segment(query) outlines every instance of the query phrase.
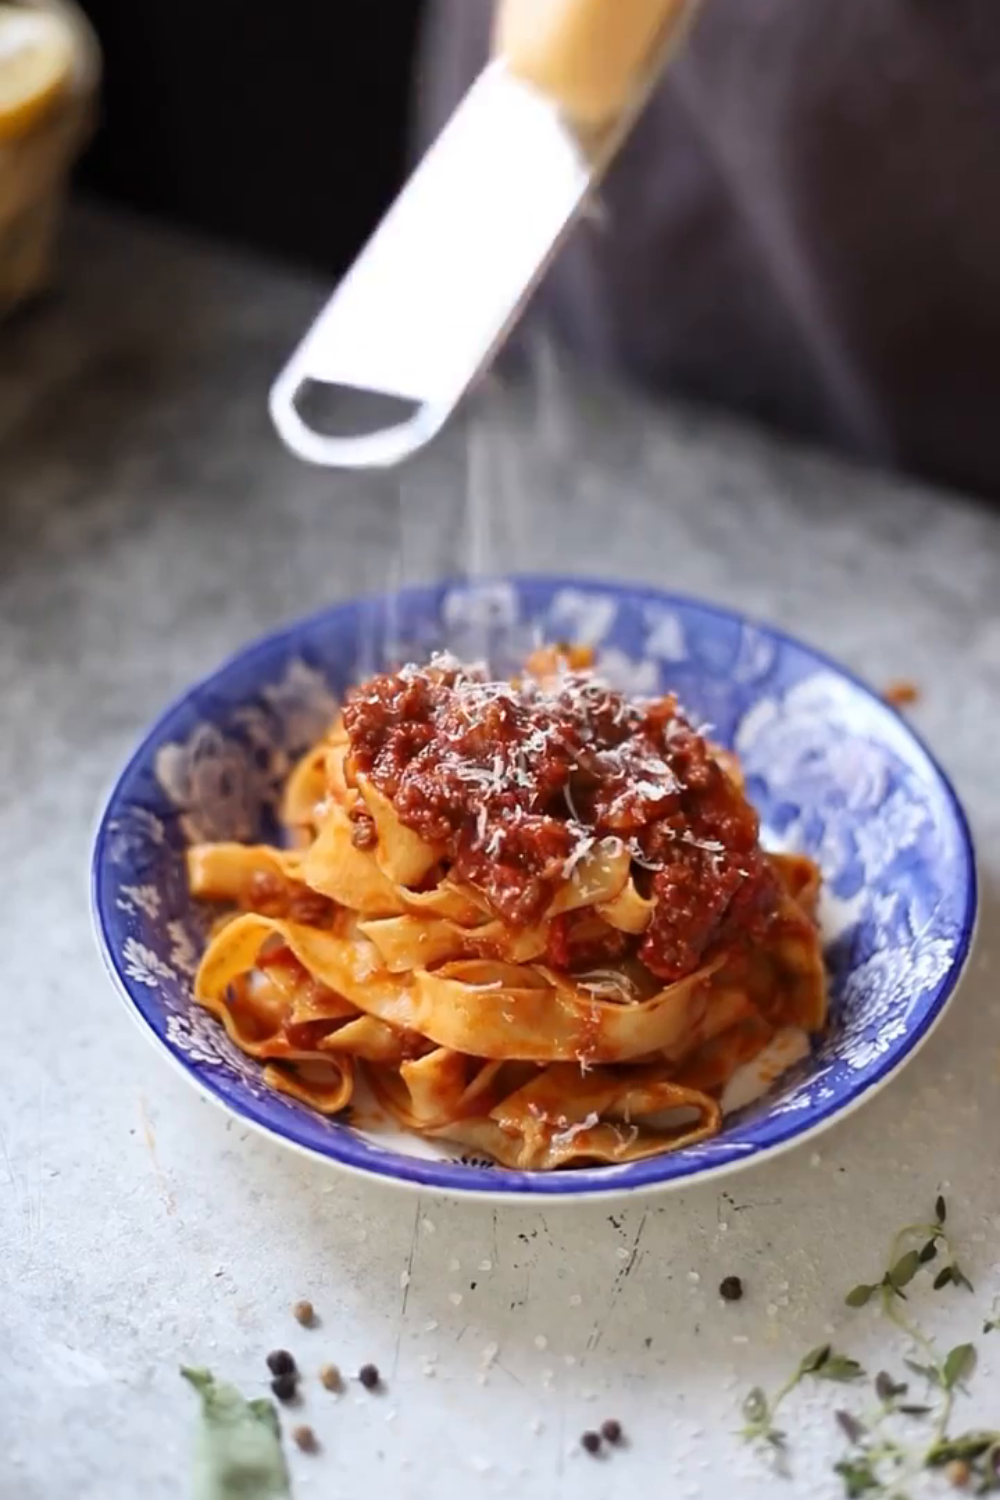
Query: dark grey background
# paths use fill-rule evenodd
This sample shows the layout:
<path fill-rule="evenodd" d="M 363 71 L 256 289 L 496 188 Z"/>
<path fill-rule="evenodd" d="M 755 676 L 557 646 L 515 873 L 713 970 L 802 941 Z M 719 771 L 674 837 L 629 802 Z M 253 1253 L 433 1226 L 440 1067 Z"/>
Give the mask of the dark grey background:
<path fill-rule="evenodd" d="M 346 267 L 393 194 L 402 174 L 420 0 L 125 0 L 82 0 L 104 46 L 106 68 L 102 124 L 82 171 L 82 181 L 100 195 L 338 274 Z"/>

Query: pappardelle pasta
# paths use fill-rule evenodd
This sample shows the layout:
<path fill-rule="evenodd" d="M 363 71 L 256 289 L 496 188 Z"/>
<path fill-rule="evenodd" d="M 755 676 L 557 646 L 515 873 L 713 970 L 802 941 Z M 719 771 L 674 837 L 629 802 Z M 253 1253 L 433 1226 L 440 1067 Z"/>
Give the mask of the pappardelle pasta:
<path fill-rule="evenodd" d="M 519 680 L 497 681 L 446 656 L 373 679 L 353 691 L 328 735 L 293 770 L 282 801 L 287 847 L 208 844 L 188 850 L 192 893 L 231 905 L 215 927 L 197 974 L 194 993 L 244 1052 L 263 1061 L 266 1083 L 331 1116 L 349 1110 L 362 1073 L 381 1108 L 406 1128 L 523 1171 L 626 1162 L 706 1139 L 721 1130 L 723 1091 L 736 1072 L 789 1028 L 815 1035 L 826 1019 L 826 983 L 816 921 L 819 871 L 806 857 L 764 853 L 736 760 L 692 727 L 673 698 L 631 701 L 595 677 L 589 651 L 556 646 L 534 653 Z"/>

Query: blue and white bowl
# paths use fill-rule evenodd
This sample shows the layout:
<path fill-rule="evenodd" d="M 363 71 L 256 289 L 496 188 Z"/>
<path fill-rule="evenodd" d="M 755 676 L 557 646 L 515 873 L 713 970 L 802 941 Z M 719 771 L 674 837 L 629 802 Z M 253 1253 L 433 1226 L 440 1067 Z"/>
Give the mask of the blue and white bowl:
<path fill-rule="evenodd" d="M 651 590 L 574 579 L 520 578 L 482 584 L 411 589 L 384 599 L 343 604 L 264 638 L 193 687 L 150 729 L 117 782 L 99 826 L 93 854 L 93 906 L 98 937 L 113 982 L 144 1029 L 202 1092 L 273 1137 L 348 1169 L 412 1186 L 491 1197 L 575 1198 L 662 1188 L 744 1165 L 813 1135 L 865 1100 L 907 1062 L 941 1017 L 969 953 L 977 902 L 974 856 L 965 815 L 947 778 L 906 723 L 863 684 L 819 654 L 779 632 L 718 608 Z M 405 1134 L 368 1132 L 327 1119 L 264 1087 L 259 1066 L 235 1049 L 218 1023 L 192 1001 L 191 982 L 206 937 L 207 912 L 188 896 L 183 854 L 191 841 L 276 839 L 275 807 L 290 766 L 325 730 L 346 687 L 387 663 L 419 658 L 444 645 L 467 660 L 485 657 L 500 671 L 513 669 L 539 637 L 592 644 L 608 677 L 639 694 L 673 689 L 693 716 L 714 726 L 714 737 L 739 752 L 769 842 L 816 857 L 824 874 L 822 928 L 832 987 L 832 1025 L 817 1050 L 759 1100 L 728 1117 L 724 1133 L 710 1141 L 636 1164 L 540 1175 L 506 1171 Z"/>

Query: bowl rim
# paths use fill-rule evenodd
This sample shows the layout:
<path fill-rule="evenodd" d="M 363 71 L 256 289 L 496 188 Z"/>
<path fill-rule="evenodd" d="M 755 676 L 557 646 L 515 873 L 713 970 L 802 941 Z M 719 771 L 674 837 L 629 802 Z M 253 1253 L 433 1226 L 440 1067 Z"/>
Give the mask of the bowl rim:
<path fill-rule="evenodd" d="M 916 729 L 864 679 L 822 650 L 761 618 L 675 590 L 588 575 L 519 572 L 474 579 L 447 579 L 341 600 L 280 625 L 235 650 L 172 697 L 144 732 L 116 775 L 99 808 L 90 847 L 90 911 L 97 945 L 113 987 L 143 1034 L 200 1096 L 266 1138 L 311 1159 L 369 1181 L 471 1201 L 591 1202 L 674 1190 L 730 1174 L 803 1145 L 854 1112 L 890 1082 L 926 1043 L 952 1002 L 972 952 L 978 920 L 979 886 L 974 842 L 967 814 L 947 772 Z M 757 1146 L 736 1143 L 713 1159 L 685 1163 L 683 1153 L 666 1153 L 611 1170 L 603 1183 L 601 1167 L 578 1173 L 523 1173 L 371 1150 L 347 1129 L 329 1139 L 334 1150 L 324 1150 L 278 1128 L 254 1111 L 252 1098 L 229 1098 L 186 1063 L 154 1023 L 155 1006 L 130 983 L 117 962 L 109 940 L 109 914 L 102 899 L 101 884 L 112 817 L 124 785 L 146 763 L 171 721 L 191 700 L 234 669 L 251 667 L 258 658 L 284 649 L 324 624 L 403 598 L 443 598 L 450 589 L 499 583 L 551 592 L 562 590 L 608 594 L 643 604 L 666 605 L 707 615 L 729 625 L 754 629 L 828 669 L 895 722 L 921 754 L 953 820 L 961 857 L 960 910 L 954 957 L 932 1001 L 895 1049 L 889 1048 L 865 1082 L 847 1096 L 819 1102 L 807 1112 L 789 1112 L 770 1141 Z M 454 1178 L 463 1172 L 475 1178 L 466 1184 Z"/>

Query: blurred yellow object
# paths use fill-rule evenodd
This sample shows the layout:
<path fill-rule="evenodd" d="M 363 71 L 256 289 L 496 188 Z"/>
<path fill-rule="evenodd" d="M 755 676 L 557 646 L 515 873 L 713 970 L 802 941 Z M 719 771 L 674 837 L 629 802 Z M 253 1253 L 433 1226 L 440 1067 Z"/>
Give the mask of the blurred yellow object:
<path fill-rule="evenodd" d="M 0 143 L 5 143 L 28 134 L 57 103 L 66 90 L 72 75 L 75 53 L 75 39 L 70 27 L 59 14 L 0 3 Z"/>
<path fill-rule="evenodd" d="M 500 0 L 496 18 L 495 52 L 506 61 L 512 72 L 554 100 L 570 119 L 592 127 L 609 123 L 627 109 L 643 86 L 653 59 L 675 31 L 679 37 L 691 8 L 689 0 Z"/>
<path fill-rule="evenodd" d="M 101 62 L 99 48 L 92 29 L 75 0 L 25 0 L 20 6 L 0 0 L 0 318 L 44 290 L 53 278 L 58 230 L 70 169 L 93 129 Z"/>

